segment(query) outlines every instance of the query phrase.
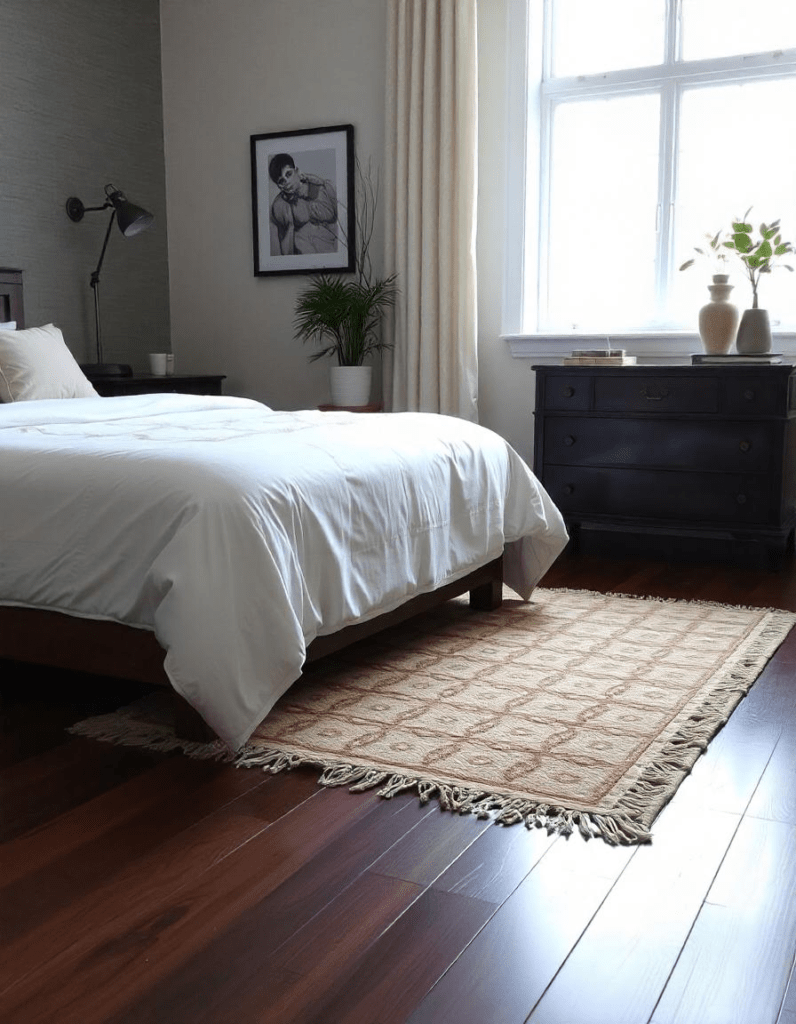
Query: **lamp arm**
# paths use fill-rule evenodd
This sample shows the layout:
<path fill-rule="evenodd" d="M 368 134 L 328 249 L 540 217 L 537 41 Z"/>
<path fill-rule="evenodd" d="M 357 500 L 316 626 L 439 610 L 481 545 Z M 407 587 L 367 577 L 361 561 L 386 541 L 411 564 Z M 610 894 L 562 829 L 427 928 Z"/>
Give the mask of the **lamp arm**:
<path fill-rule="evenodd" d="M 111 232 L 116 216 L 116 210 L 113 209 L 107 228 L 101 252 L 97 265 L 90 278 L 90 286 L 95 289 L 99 282 L 99 278 Z M 103 209 L 106 207 L 101 207 L 97 209 Z"/>
<path fill-rule="evenodd" d="M 116 209 L 114 208 L 110 217 L 98 263 L 90 278 L 90 286 L 93 292 L 94 300 L 95 324 L 97 359 L 98 366 L 103 364 L 103 356 L 99 300 L 99 283 L 101 270 L 112 229 L 116 216 Z"/>

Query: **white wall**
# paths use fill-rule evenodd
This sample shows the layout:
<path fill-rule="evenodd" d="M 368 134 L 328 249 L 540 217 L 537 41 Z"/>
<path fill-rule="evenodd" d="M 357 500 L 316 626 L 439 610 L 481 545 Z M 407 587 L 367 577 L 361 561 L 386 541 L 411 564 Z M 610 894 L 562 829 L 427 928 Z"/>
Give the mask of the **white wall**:
<path fill-rule="evenodd" d="M 293 339 L 292 321 L 295 297 L 305 280 L 302 276 L 254 278 L 252 258 L 249 136 L 256 133 L 354 123 L 357 154 L 382 164 L 387 0 L 161 0 L 164 113 L 173 348 L 178 369 L 227 373 L 226 393 L 250 396 L 280 408 L 301 408 L 328 401 L 327 362 L 308 364 L 306 349 Z M 480 140 L 478 259 L 479 283 L 479 373 L 481 422 L 504 435 L 527 458 L 530 452 L 532 377 L 527 361 L 512 360 L 499 338 L 502 294 L 504 76 L 505 0 L 479 0 Z M 381 235 L 373 247 L 380 253 Z"/>
<path fill-rule="evenodd" d="M 161 0 L 165 140 L 173 346 L 178 370 L 227 373 L 226 392 L 255 398 L 279 408 L 302 408 L 328 401 L 328 362 L 308 363 L 309 349 L 293 339 L 293 309 L 297 292 L 308 282 L 304 275 L 255 278 L 253 270 L 250 157 L 249 142 L 251 134 L 353 123 L 356 152 L 380 165 L 384 146 L 383 128 L 386 3 L 379 0 Z M 381 236 L 374 247 L 381 252 Z"/>

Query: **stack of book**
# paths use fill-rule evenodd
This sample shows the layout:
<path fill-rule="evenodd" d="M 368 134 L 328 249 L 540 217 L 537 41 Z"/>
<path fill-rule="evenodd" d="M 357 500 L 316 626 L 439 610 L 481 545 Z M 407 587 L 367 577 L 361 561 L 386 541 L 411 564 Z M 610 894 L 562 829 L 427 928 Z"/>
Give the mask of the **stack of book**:
<path fill-rule="evenodd" d="M 573 350 L 569 356 L 565 356 L 563 360 L 564 365 L 636 365 L 636 356 L 628 355 L 624 349 L 584 349 L 582 350 Z"/>
<path fill-rule="evenodd" d="M 692 365 L 724 365 L 731 364 L 767 365 L 783 363 L 782 355 L 778 353 L 748 354 L 731 353 L 723 354 L 714 354 L 700 353 L 691 355 Z"/>

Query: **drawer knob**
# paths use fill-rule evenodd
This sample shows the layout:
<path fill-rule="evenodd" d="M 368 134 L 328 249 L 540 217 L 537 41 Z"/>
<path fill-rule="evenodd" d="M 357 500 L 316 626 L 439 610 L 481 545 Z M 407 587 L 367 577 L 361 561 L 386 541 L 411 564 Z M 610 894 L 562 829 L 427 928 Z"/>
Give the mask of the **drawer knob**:
<path fill-rule="evenodd" d="M 644 387 L 640 389 L 640 393 L 647 401 L 661 401 L 667 397 L 669 393 L 667 388 L 661 388 L 659 392 L 651 392 L 649 388 Z"/>
<path fill-rule="evenodd" d="M 742 505 L 746 503 L 747 499 L 746 494 L 741 493 L 736 496 L 736 500 L 737 504 Z"/>
<path fill-rule="evenodd" d="M 572 435 L 567 435 L 564 439 L 565 446 L 571 446 L 575 444 L 576 438 Z"/>
<path fill-rule="evenodd" d="M 565 386 L 563 389 L 563 393 L 564 397 L 573 397 L 575 393 L 575 388 L 572 386 Z"/>
<path fill-rule="evenodd" d="M 568 484 L 563 486 L 563 493 L 566 495 L 571 495 L 575 490 L 574 485 Z"/>
<path fill-rule="evenodd" d="M 743 393 L 743 398 L 748 401 L 753 400 L 755 396 L 755 392 L 751 389 L 746 389 Z"/>
<path fill-rule="evenodd" d="M 741 440 L 739 447 L 742 452 L 748 452 L 751 448 L 751 443 L 747 440 Z"/>

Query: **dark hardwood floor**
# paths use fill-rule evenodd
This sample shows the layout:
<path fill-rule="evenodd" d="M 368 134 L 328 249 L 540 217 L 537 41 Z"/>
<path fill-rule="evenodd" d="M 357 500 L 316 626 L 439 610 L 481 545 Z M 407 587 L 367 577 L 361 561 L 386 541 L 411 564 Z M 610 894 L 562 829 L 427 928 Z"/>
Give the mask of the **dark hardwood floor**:
<path fill-rule="evenodd" d="M 73 737 L 64 730 L 70 722 L 135 698 L 140 687 L 1 666 L 0 801 L 0 1020 L 6 1024 L 232 1024 L 320 1022 L 324 1024 L 523 1024 L 796 1024 L 796 980 L 788 988 L 796 951 L 796 634 L 786 641 L 660 817 L 650 846 L 619 848 L 446 814 L 406 793 L 391 800 L 316 787 L 313 771 L 300 770 L 276 776 L 170 755 L 147 753 Z M 796 609 L 796 562 L 791 554 L 776 572 L 764 564 L 654 561 L 599 551 L 564 555 L 543 582 L 547 585 Z"/>

